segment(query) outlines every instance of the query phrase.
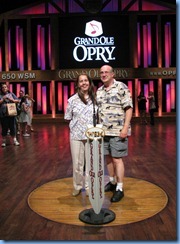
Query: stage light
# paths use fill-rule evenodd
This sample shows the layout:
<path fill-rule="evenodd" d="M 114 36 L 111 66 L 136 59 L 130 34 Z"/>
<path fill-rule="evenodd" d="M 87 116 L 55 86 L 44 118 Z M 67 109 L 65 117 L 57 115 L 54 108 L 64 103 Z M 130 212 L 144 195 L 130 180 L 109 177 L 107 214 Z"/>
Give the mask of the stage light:
<path fill-rule="evenodd" d="M 83 3 L 85 9 L 88 13 L 95 14 L 99 13 L 102 7 L 102 0 L 84 0 Z"/>

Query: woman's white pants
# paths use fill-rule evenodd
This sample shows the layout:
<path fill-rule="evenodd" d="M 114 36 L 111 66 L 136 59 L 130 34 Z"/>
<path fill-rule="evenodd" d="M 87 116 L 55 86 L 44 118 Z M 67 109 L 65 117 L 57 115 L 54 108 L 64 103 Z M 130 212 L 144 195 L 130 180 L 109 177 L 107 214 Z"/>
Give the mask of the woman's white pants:
<path fill-rule="evenodd" d="M 73 165 L 73 185 L 75 190 L 81 190 L 84 186 L 87 191 L 88 188 L 88 165 L 86 164 L 87 146 L 87 142 L 86 140 L 80 141 L 72 140 L 71 138 L 70 143 L 71 153 Z M 85 169 L 85 173 L 84 171 Z"/>

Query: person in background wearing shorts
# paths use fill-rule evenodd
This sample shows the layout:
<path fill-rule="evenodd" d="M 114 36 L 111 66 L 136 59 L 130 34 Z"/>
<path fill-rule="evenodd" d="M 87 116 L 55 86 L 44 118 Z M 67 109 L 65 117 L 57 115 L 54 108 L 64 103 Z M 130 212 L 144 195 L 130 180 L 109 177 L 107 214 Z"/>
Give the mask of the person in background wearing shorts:
<path fill-rule="evenodd" d="M 128 156 L 128 138 L 131 134 L 131 127 L 130 122 L 132 117 L 133 107 L 132 99 L 130 91 L 127 86 L 122 82 L 114 80 L 114 72 L 112 67 L 108 65 L 103 65 L 100 69 L 100 77 L 103 84 L 97 91 L 97 99 L 98 109 L 99 123 L 103 125 L 103 129 L 105 130 L 104 145 L 104 150 L 105 158 L 109 175 L 109 182 L 105 186 L 105 192 L 112 191 L 113 195 L 110 202 L 117 202 L 121 200 L 124 196 L 123 184 L 124 176 L 124 166 L 123 157 Z"/>

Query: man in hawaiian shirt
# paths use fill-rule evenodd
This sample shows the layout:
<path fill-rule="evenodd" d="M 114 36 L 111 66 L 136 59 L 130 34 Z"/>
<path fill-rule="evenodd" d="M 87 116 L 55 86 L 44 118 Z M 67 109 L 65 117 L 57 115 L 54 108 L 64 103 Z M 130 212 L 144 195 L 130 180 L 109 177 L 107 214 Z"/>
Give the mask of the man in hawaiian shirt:
<path fill-rule="evenodd" d="M 130 91 L 126 85 L 122 82 L 114 80 L 114 72 L 112 67 L 108 65 L 103 65 L 100 69 L 100 77 L 103 84 L 97 91 L 97 101 L 98 107 L 99 123 L 103 125 L 103 129 L 105 130 L 104 145 L 104 152 L 106 159 L 107 167 L 109 174 L 109 181 L 105 188 L 105 192 L 112 191 L 113 195 L 110 202 L 117 202 L 121 200 L 124 196 L 123 186 L 124 174 L 124 166 L 123 157 L 128 156 L 128 138 L 131 134 L 131 129 L 130 122 L 132 117 L 133 107 L 132 99 Z"/>

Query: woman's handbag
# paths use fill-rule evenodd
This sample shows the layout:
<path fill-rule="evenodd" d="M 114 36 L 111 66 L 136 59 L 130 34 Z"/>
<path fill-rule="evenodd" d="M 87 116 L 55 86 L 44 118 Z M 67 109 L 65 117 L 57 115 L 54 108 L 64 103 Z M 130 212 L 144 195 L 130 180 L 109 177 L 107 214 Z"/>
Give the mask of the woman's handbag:
<path fill-rule="evenodd" d="M 16 104 L 14 103 L 7 103 L 7 116 L 17 116 L 17 111 Z"/>

